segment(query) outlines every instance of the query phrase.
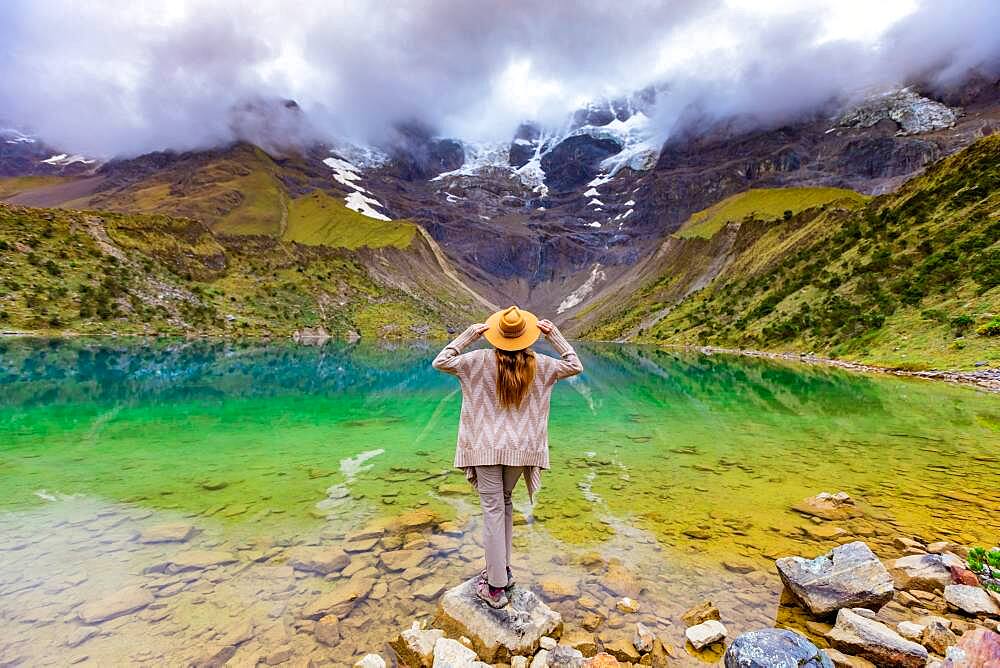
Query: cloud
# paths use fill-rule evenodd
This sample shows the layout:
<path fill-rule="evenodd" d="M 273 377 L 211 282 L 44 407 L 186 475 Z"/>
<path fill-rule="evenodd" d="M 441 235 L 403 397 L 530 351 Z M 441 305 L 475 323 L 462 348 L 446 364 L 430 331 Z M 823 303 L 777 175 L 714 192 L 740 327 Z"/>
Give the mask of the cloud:
<path fill-rule="evenodd" d="M 879 15 L 885 25 L 876 30 L 859 2 L 854 10 L 866 29 L 854 39 L 844 9 L 835 15 L 824 2 L 763 3 L 778 10 L 762 11 L 756 2 L 697 0 L 613 2 L 586 0 L 560 2 L 429 0 L 401 3 L 260 2 L 251 4 L 235 0 L 158 2 L 140 0 L 81 3 L 70 0 L 8 0 L 0 5 L 0 121 L 28 127 L 62 149 L 102 156 L 207 146 L 264 129 L 376 141 L 400 120 L 418 120 L 452 136 L 504 139 L 525 116 L 558 123 L 580 100 L 633 90 L 656 81 L 669 84 L 657 117 L 665 132 L 694 109 L 711 118 L 748 114 L 765 122 L 792 116 L 863 89 L 905 82 L 916 76 L 942 84 L 975 66 L 997 68 L 1000 42 L 991 29 L 1000 23 L 1000 5 L 992 0 L 931 1 L 914 7 L 902 0 L 897 10 Z M 279 101 L 296 99 L 311 124 L 302 127 Z M 254 121 L 246 110 L 276 108 L 276 120 Z"/>

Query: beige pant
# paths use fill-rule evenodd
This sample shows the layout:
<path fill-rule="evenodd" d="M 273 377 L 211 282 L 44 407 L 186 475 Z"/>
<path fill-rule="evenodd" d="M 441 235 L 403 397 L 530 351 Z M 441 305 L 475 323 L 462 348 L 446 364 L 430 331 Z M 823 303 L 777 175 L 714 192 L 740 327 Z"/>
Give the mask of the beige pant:
<path fill-rule="evenodd" d="M 510 565 L 513 524 L 511 494 L 523 471 L 523 467 L 492 465 L 476 467 L 476 482 L 483 512 L 484 528 L 484 545 L 486 560 L 487 579 L 490 585 L 496 587 L 504 587 L 508 583 L 507 569 Z"/>

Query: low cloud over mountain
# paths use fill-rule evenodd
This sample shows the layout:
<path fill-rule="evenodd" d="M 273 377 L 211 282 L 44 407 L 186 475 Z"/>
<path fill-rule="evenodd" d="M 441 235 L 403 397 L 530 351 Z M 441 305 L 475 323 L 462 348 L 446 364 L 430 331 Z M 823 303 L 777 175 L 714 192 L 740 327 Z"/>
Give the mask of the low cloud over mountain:
<path fill-rule="evenodd" d="M 0 5 L 0 121 L 37 132 L 56 145 L 91 155 L 135 154 L 159 148 L 193 148 L 287 128 L 295 141 L 334 136 L 377 142 L 397 121 L 419 121 L 451 136 L 507 139 L 524 117 L 555 122 L 585 99 L 627 92 L 655 82 L 668 86 L 658 104 L 656 121 L 665 138 L 681 120 L 741 117 L 752 123 L 771 123 L 822 107 L 828 101 L 917 80 L 931 86 L 946 86 L 975 68 L 994 77 L 1000 70 L 1000 5 L 989 0 L 887 4 L 888 9 L 870 7 L 871 3 L 793 3 L 783 10 L 761 11 L 754 3 L 697 1 L 627 3 L 626 9 L 595 1 L 547 3 L 440 0 L 401 4 L 259 3 L 250 10 L 241 2 L 108 3 L 14 0 Z M 268 107 L 259 101 L 295 99 L 310 122 L 300 124 L 284 104 L 274 122 L 247 120 L 245 110 Z"/>

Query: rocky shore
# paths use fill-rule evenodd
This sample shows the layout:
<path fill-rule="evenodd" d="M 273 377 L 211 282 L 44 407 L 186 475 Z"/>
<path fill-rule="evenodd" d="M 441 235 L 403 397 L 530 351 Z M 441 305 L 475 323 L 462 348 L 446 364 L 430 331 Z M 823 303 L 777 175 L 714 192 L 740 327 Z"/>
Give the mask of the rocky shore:
<path fill-rule="evenodd" d="M 971 548 L 944 541 L 930 543 L 899 535 L 893 542 L 896 552 L 880 560 L 863 540 L 846 542 L 821 555 L 780 557 L 773 564 L 784 586 L 782 605 L 799 612 L 774 626 L 747 631 L 730 640 L 722 610 L 707 600 L 683 613 L 685 645 L 681 648 L 640 620 L 605 633 L 603 615 L 595 612 L 578 625 L 570 626 L 532 590 L 517 586 L 506 609 L 493 610 L 475 596 L 475 578 L 443 593 L 431 626 L 415 622 L 390 643 L 395 654 L 387 659 L 373 652 L 354 665 L 364 667 L 403 665 L 413 668 L 598 668 L 639 665 L 661 667 L 721 662 L 728 668 L 877 668 L 979 668 L 1000 666 L 1000 592 L 984 587 L 997 581 L 969 570 L 966 558 Z M 795 510 L 822 520 L 845 520 L 857 514 L 849 495 L 824 493 L 803 501 Z M 617 612 L 636 617 L 644 602 L 624 596 L 615 603 Z"/>

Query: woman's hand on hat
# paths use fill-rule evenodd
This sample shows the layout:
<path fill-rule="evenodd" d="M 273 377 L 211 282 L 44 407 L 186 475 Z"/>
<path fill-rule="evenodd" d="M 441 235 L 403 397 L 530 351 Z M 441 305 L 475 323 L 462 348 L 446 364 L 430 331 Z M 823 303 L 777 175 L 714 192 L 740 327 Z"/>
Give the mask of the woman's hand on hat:
<path fill-rule="evenodd" d="M 548 319 L 542 319 L 537 322 L 538 329 L 545 335 L 548 336 L 552 332 L 557 330 L 556 326 Z"/>
<path fill-rule="evenodd" d="M 468 331 L 474 334 L 478 339 L 483 333 L 489 329 L 488 325 L 484 323 L 476 323 L 469 326 Z"/>

